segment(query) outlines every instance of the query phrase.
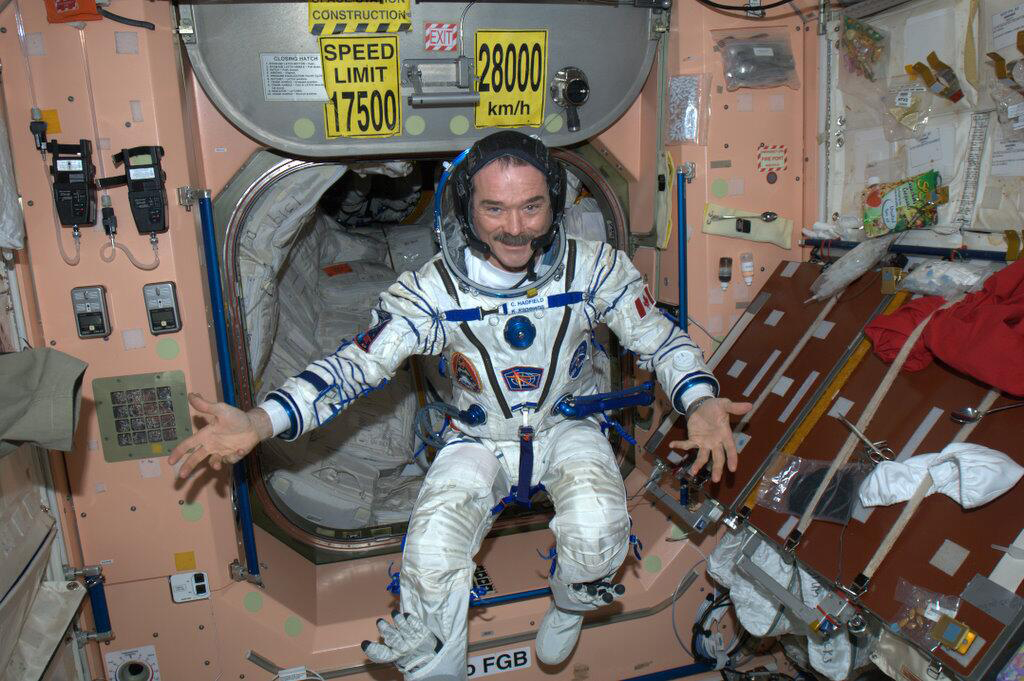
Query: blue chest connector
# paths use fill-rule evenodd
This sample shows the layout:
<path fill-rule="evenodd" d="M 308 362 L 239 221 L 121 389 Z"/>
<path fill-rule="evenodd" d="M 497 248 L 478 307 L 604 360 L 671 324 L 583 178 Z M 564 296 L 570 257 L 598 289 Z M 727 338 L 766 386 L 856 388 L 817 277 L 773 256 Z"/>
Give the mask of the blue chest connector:
<path fill-rule="evenodd" d="M 553 411 L 569 419 L 582 419 L 594 414 L 636 406 L 647 406 L 653 403 L 654 398 L 653 391 L 654 385 L 653 381 L 648 381 L 640 385 L 620 391 L 583 396 L 565 395 L 554 406 Z"/>
<path fill-rule="evenodd" d="M 505 325 L 504 334 L 505 339 L 511 347 L 520 350 L 529 348 L 532 344 L 536 336 L 536 329 L 532 322 L 526 317 L 521 315 L 517 315 L 510 318 Z"/>

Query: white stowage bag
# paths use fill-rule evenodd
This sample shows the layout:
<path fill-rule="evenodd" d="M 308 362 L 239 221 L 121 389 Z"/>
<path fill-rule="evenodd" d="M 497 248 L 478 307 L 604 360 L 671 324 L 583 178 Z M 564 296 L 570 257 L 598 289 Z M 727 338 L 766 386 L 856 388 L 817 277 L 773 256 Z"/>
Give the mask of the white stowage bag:
<path fill-rule="evenodd" d="M 1024 474 L 1024 469 L 1005 454 L 981 445 L 966 443 L 954 443 L 945 447 L 940 453 L 915 456 L 901 462 L 889 461 L 881 462 L 864 481 L 859 492 L 861 503 L 866 507 L 899 503 L 911 498 L 926 473 L 930 473 L 933 483 L 927 494 L 939 492 L 948 496 L 966 508 L 974 508 L 985 504 L 1010 490 Z"/>
<path fill-rule="evenodd" d="M 387 245 L 380 238 L 364 233 L 358 233 L 343 226 L 333 218 L 323 213 L 318 213 L 316 219 L 324 227 L 324 234 L 321 241 L 320 253 L 318 262 L 323 264 L 344 263 L 359 261 L 365 261 L 375 263 L 385 263 L 387 258 Z"/>
<path fill-rule="evenodd" d="M 314 218 L 319 198 L 347 169 L 341 165 L 324 165 L 307 169 L 282 178 L 260 197 L 254 204 L 239 239 L 238 269 L 244 307 L 250 366 L 254 375 L 260 375 L 268 363 L 278 327 L 279 307 L 278 283 L 283 270 L 302 256 L 305 263 L 319 263 L 317 250 L 299 256 L 293 252 L 296 245 L 309 240 L 318 245 L 323 237 L 324 224 Z"/>
<path fill-rule="evenodd" d="M 598 241 L 606 241 L 607 233 L 604 216 L 600 209 L 598 202 L 593 197 L 586 197 L 578 201 L 567 204 L 563 221 L 565 232 L 570 238 Z"/>
<path fill-rule="evenodd" d="M 397 225 L 385 227 L 384 232 L 394 269 L 398 272 L 407 271 L 417 271 L 432 258 L 439 251 L 429 222 L 419 224 Z"/>
<path fill-rule="evenodd" d="M 16 185 L 6 122 L 0 114 L 0 248 L 4 249 L 19 250 L 24 247 L 25 227 Z"/>
<path fill-rule="evenodd" d="M 805 630 L 790 619 L 787 613 L 762 587 L 751 580 L 735 566 L 741 555 L 742 544 L 747 535 L 743 532 L 726 534 L 708 559 L 708 573 L 719 583 L 728 588 L 738 618 L 743 627 L 754 636 L 776 636 Z M 766 541 L 762 541 L 751 557 L 751 561 L 811 608 L 815 608 L 830 588 L 782 556 L 779 550 Z M 867 663 L 867 650 L 854 649 L 846 632 L 842 632 L 825 640 L 806 638 L 807 656 L 814 669 L 833 681 L 842 681 L 855 669 Z"/>
<path fill-rule="evenodd" d="M 741 624 L 751 634 L 758 637 L 781 635 L 794 630 L 794 625 L 785 613 L 779 614 L 780 608 L 767 591 L 747 579 L 736 567 L 736 562 L 741 557 L 740 548 L 747 534 L 741 532 L 726 534 L 709 557 L 708 572 L 717 582 L 729 589 L 730 596 Z M 763 541 L 752 558 L 753 562 L 775 578 L 779 583 L 795 593 L 799 593 L 799 584 L 794 574 L 794 567 L 785 561 L 779 553 Z"/>

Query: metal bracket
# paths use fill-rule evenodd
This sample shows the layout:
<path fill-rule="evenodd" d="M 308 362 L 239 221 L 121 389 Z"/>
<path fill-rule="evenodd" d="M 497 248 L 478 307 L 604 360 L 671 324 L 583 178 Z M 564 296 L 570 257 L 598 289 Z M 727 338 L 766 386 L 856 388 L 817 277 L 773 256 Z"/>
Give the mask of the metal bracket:
<path fill-rule="evenodd" d="M 262 576 L 250 574 L 242 564 L 236 559 L 229 564 L 229 574 L 232 580 L 238 582 L 247 582 L 261 586 L 263 586 Z"/>
<path fill-rule="evenodd" d="M 84 566 L 81 568 L 74 568 L 68 565 L 62 565 L 64 580 L 68 581 L 72 581 L 78 578 L 95 577 L 102 574 L 103 568 L 101 565 Z"/>
<path fill-rule="evenodd" d="M 694 162 L 690 161 L 687 161 L 682 164 L 682 172 L 683 176 L 688 184 L 694 180 L 696 171 L 696 166 Z"/>
<path fill-rule="evenodd" d="M 183 43 L 188 44 L 197 44 L 197 38 L 191 8 L 183 5 L 177 5 L 178 18 L 178 22 L 173 31 L 180 36 Z"/>
<path fill-rule="evenodd" d="M 210 196 L 209 190 L 192 188 L 187 186 L 177 188 L 177 193 L 178 203 L 186 208 L 186 211 L 191 211 L 191 207 L 202 198 L 206 198 Z"/>
<path fill-rule="evenodd" d="M 666 11 L 672 9 L 672 0 L 633 0 L 634 7 L 648 9 L 665 10 Z"/>

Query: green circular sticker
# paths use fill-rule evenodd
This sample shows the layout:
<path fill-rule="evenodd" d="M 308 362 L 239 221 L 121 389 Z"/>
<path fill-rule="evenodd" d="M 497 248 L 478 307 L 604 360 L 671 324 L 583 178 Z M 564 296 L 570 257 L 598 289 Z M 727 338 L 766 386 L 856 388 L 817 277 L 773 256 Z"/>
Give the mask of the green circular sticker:
<path fill-rule="evenodd" d="M 462 115 L 456 115 L 450 120 L 449 127 L 451 132 L 456 135 L 464 135 L 469 129 L 470 124 L 468 118 Z"/>
<path fill-rule="evenodd" d="M 257 592 L 250 592 L 243 598 L 243 604 L 246 610 L 253 613 L 259 612 L 263 607 L 263 597 L 261 593 Z"/>
<path fill-rule="evenodd" d="M 423 133 L 425 129 L 425 122 L 424 118 L 418 115 L 412 115 L 407 117 L 405 123 L 405 129 L 408 134 L 415 136 L 417 136 Z"/>
<path fill-rule="evenodd" d="M 302 139 L 308 139 L 313 136 L 316 130 L 316 127 L 313 121 L 307 118 L 303 117 L 296 120 L 293 125 L 293 130 L 296 136 Z"/>
<path fill-rule="evenodd" d="M 650 573 L 658 573 L 662 568 L 662 559 L 658 556 L 654 555 L 650 555 L 643 559 L 643 566 L 646 571 Z"/>
<path fill-rule="evenodd" d="M 189 522 L 196 522 L 202 519 L 204 512 L 203 506 L 195 501 L 191 503 L 186 503 L 181 506 L 181 512 L 184 519 Z"/>
<path fill-rule="evenodd" d="M 284 623 L 284 629 L 286 634 L 291 637 L 296 637 L 302 632 L 302 622 L 297 616 L 289 616 Z"/>
<path fill-rule="evenodd" d="M 555 133 L 559 132 L 563 126 L 563 117 L 559 114 L 550 114 L 545 121 L 545 128 L 548 132 Z"/>
<path fill-rule="evenodd" d="M 713 195 L 719 198 L 725 197 L 728 193 L 728 183 L 722 179 L 717 179 L 712 182 L 711 191 Z"/>
<path fill-rule="evenodd" d="M 156 344 L 156 350 L 157 354 L 161 359 L 170 360 L 177 358 L 180 352 L 180 346 L 176 340 L 172 338 L 162 338 Z"/>

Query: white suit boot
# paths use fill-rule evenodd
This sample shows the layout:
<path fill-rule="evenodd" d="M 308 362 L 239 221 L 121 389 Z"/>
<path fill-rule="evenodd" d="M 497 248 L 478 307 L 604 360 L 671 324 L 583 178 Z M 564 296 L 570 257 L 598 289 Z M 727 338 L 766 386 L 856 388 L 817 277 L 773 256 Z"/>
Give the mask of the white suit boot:
<path fill-rule="evenodd" d="M 583 622 L 583 613 L 610 603 L 625 590 L 621 585 L 613 586 L 609 581 L 624 560 L 629 544 L 629 520 L 625 502 L 625 490 L 609 444 L 598 428 L 588 421 L 559 424 L 551 440 L 558 445 L 549 450 L 551 457 L 543 482 L 557 512 L 550 525 L 556 539 L 557 567 L 549 581 L 552 591 L 553 601 L 538 630 L 535 647 L 538 660 L 546 664 L 557 665 L 567 659 L 577 643 Z"/>
<path fill-rule="evenodd" d="M 567 659 L 577 643 L 583 622 L 583 614 L 579 612 L 573 612 L 562 610 L 552 602 L 538 629 L 535 646 L 536 656 L 540 662 L 550 665 L 557 665 Z"/>

